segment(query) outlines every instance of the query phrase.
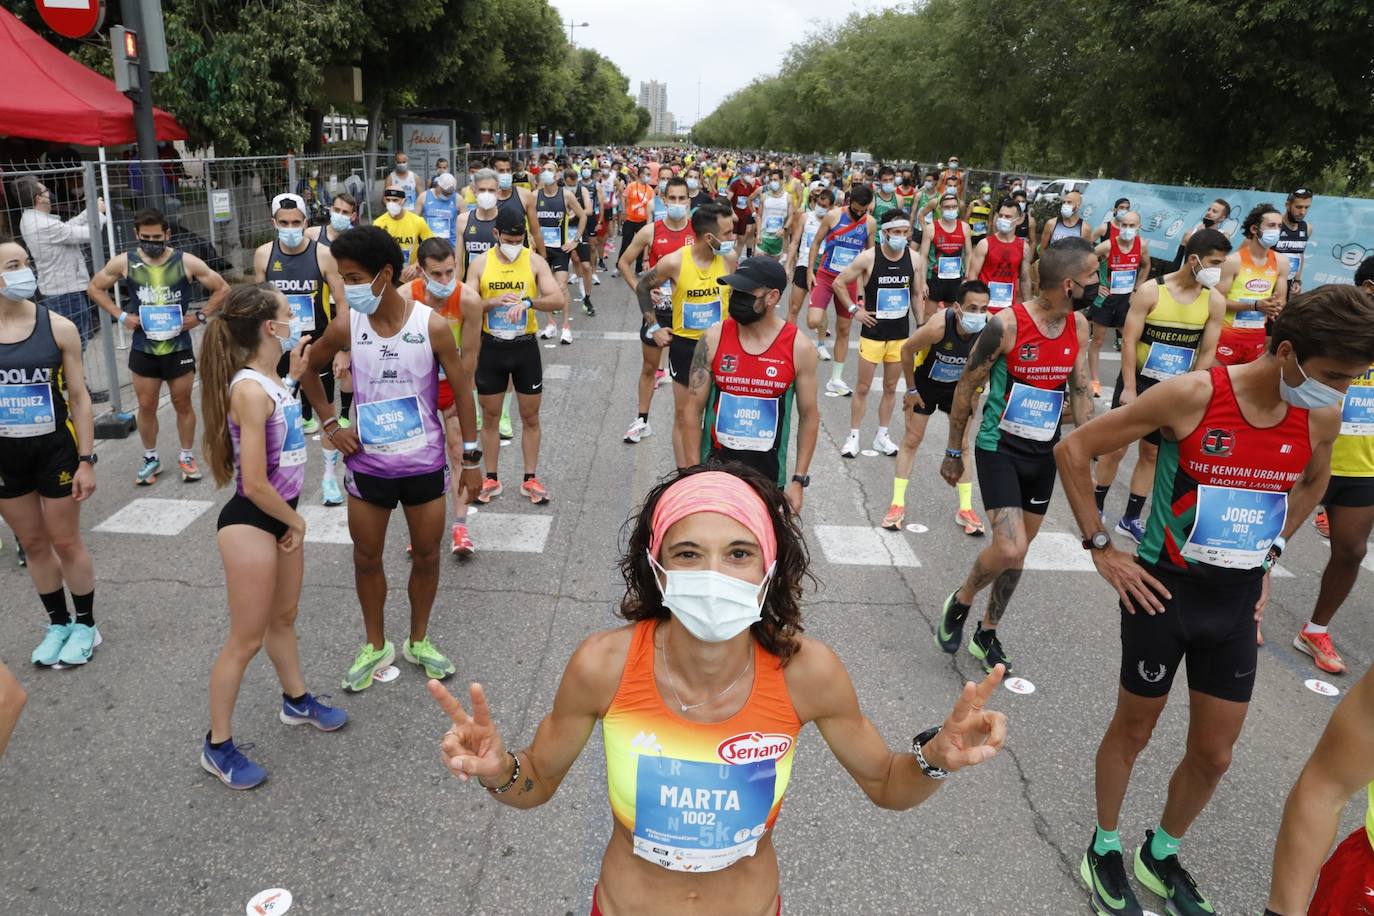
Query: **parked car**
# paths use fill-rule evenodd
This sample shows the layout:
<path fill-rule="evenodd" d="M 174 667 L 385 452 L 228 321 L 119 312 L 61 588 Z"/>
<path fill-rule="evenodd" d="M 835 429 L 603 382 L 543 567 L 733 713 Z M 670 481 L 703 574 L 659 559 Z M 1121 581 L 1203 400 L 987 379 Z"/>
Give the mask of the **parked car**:
<path fill-rule="evenodd" d="M 1082 193 L 1089 184 L 1088 180 L 1061 178 L 1038 186 L 1031 191 L 1033 203 L 1042 199 L 1057 199 L 1070 192 L 1075 191 Z"/>

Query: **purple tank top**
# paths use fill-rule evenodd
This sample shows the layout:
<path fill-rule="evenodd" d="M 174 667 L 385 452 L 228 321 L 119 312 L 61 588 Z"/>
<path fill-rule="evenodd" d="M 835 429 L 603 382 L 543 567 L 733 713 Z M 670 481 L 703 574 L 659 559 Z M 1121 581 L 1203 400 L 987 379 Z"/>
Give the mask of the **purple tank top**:
<path fill-rule="evenodd" d="M 350 310 L 352 348 L 351 363 L 354 391 L 352 418 L 362 449 L 344 460 L 349 471 L 390 479 L 426 474 L 446 468 L 444 433 L 437 408 L 438 368 L 429 336 L 430 307 L 417 302 L 398 334 L 386 339 L 376 334 L 368 316 Z"/>
<path fill-rule="evenodd" d="M 267 479 L 281 497 L 288 501 L 298 497 L 302 488 L 307 457 L 300 402 L 278 382 L 252 369 L 245 368 L 238 371 L 231 380 L 230 389 L 243 380 L 255 381 L 274 402 L 274 411 L 265 426 Z M 240 427 L 230 418 L 229 423 L 236 474 L 236 494 L 246 496 L 242 479 L 240 453 L 241 443 Z"/>

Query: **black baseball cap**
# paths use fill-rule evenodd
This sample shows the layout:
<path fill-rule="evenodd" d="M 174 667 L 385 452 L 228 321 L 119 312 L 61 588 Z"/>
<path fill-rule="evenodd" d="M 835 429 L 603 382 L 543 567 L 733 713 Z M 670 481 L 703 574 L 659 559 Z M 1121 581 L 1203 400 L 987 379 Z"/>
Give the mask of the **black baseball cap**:
<path fill-rule="evenodd" d="M 781 263 L 771 258 L 759 256 L 747 258 L 739 264 L 737 269 L 734 273 L 721 277 L 721 282 L 740 290 L 751 292 L 766 288 L 782 291 L 787 287 L 788 278 L 785 270 Z"/>
<path fill-rule="evenodd" d="M 404 200 L 406 196 L 406 193 L 404 189 L 392 187 L 394 188 L 386 188 L 383 192 L 383 198 L 398 198 Z"/>
<path fill-rule="evenodd" d="M 522 209 L 510 208 L 499 209 L 495 221 L 495 232 L 503 234 L 525 233 L 526 214 Z"/>

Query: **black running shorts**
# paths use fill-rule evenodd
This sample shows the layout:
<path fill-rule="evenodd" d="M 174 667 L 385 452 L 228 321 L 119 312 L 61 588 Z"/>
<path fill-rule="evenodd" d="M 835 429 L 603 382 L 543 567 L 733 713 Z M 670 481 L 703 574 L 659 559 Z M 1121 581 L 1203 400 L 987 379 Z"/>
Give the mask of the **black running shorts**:
<path fill-rule="evenodd" d="M 1014 456 L 1002 451 L 994 451 L 977 448 L 975 452 L 975 468 L 984 507 L 988 512 L 1001 508 L 1019 508 L 1031 514 L 1045 515 L 1058 473 L 1053 455 L 1037 458 Z"/>

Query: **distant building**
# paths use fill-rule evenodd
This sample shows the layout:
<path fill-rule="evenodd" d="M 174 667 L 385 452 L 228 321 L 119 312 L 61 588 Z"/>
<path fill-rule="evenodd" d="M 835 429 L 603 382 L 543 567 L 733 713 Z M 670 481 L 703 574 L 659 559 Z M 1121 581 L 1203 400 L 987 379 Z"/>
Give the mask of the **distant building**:
<path fill-rule="evenodd" d="M 640 81 L 639 104 L 650 112 L 651 118 L 649 129 L 650 134 L 658 135 L 671 134 L 673 129 L 672 116 L 667 110 L 667 84 L 652 80 L 647 82 Z"/>

